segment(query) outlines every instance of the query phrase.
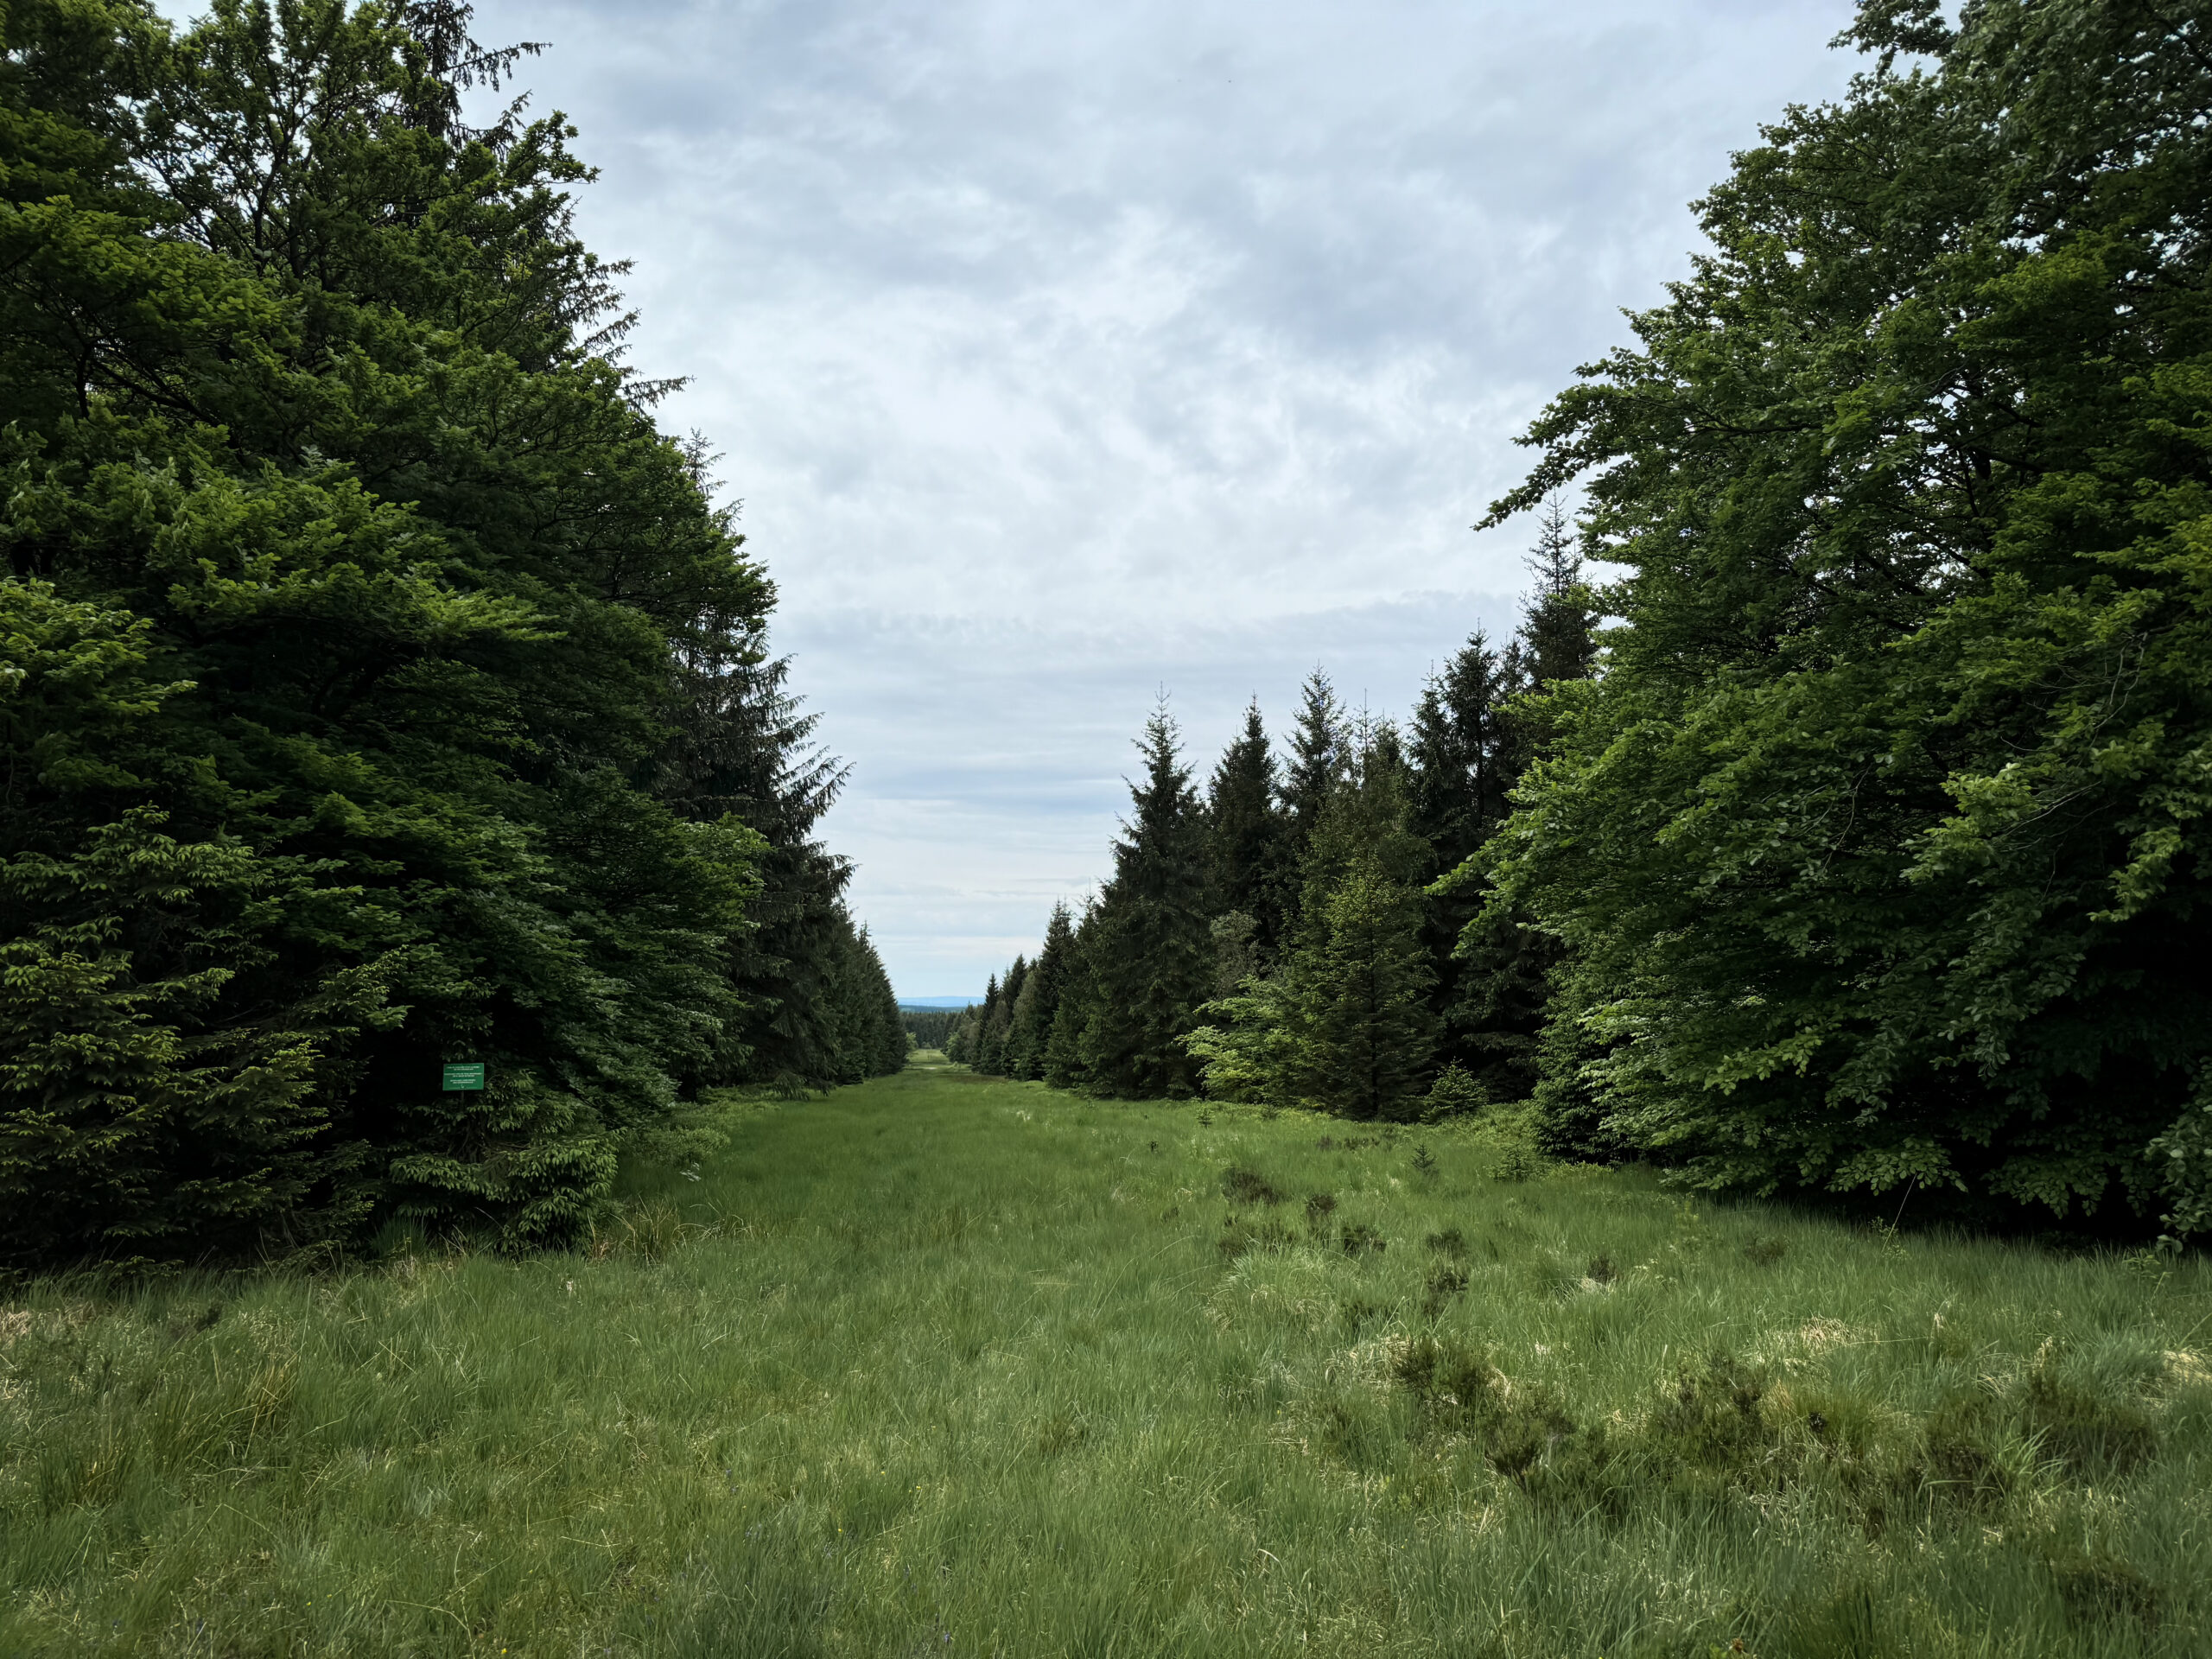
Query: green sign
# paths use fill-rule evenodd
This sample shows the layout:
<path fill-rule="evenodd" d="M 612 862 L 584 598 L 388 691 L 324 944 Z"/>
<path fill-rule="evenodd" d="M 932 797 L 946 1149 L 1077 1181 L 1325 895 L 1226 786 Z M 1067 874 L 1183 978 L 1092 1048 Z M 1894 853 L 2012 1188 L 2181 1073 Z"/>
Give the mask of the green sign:
<path fill-rule="evenodd" d="M 481 1062 L 446 1064 L 442 1069 L 442 1087 L 445 1091 L 482 1090 L 486 1087 L 486 1066 Z"/>

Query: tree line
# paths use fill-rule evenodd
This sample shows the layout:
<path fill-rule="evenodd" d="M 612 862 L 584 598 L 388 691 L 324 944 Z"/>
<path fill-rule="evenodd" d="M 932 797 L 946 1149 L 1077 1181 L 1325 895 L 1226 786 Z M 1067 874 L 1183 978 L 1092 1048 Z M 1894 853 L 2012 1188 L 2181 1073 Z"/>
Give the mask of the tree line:
<path fill-rule="evenodd" d="M 1317 680 L 1279 765 L 1255 714 L 1200 794 L 1156 717 L 1110 880 L 1080 917 L 1058 912 L 1037 958 L 1011 967 L 957 1042 L 972 1065 L 1122 1094 L 1224 1093 L 1385 1116 L 1525 1096 L 1554 1154 L 1661 1160 L 1716 1190 L 1855 1193 L 1992 1218 L 2056 1215 L 2187 1236 L 2212 1221 L 2212 69 L 2205 8 L 2124 0 L 1980 0 L 1954 23 L 1933 0 L 1869 0 L 1842 39 L 1871 60 L 1837 102 L 1789 110 L 1697 207 L 1708 251 L 1526 434 L 1537 461 L 1485 524 L 1579 491 L 1571 540 L 1618 576 L 1529 613 L 1514 666 L 1476 641 L 1429 690 L 1408 728 L 1343 717 Z M 1547 652 L 1587 650 L 1597 613 L 1596 657 L 1566 672 Z"/>
<path fill-rule="evenodd" d="M 591 176 L 561 118 L 530 119 L 518 98 L 484 128 L 467 124 L 462 93 L 498 90 L 535 46 L 482 48 L 452 0 L 225 0 L 180 30 L 137 0 L 11 0 L 0 18 L 0 538 L 9 563 L 0 582 L 0 1263 L 238 1255 L 347 1243 L 392 1221 L 474 1227 L 514 1244 L 567 1237 L 591 1218 L 624 1152 L 696 1132 L 687 1103 L 716 1084 L 810 1087 L 902 1065 L 906 1045 L 881 962 L 842 901 L 849 869 L 816 833 L 842 780 L 766 643 L 774 587 L 712 494 L 707 453 L 656 426 L 657 385 L 624 365 L 619 277 L 573 232 L 571 194 Z M 452 1062 L 484 1065 L 482 1089 L 446 1089 Z"/>
<path fill-rule="evenodd" d="M 1567 514 L 1556 501 L 1546 505 L 1531 563 L 1536 581 L 1520 628 L 1499 646 L 1478 630 L 1425 687 L 1408 728 L 1344 708 L 1325 670 L 1309 677 L 1283 753 L 1278 755 L 1256 702 L 1201 788 L 1183 760 L 1176 723 L 1163 707 L 1148 721 L 1112 876 L 1080 913 L 1056 906 L 1034 960 L 1019 957 L 952 1026 L 946 1053 L 982 1071 L 1115 1094 L 1307 1102 L 1354 1117 L 1402 1119 L 1525 1096 L 1533 1083 L 1547 958 L 1542 936 L 1510 920 L 1478 958 L 1458 949 L 1475 908 L 1463 895 L 1430 889 L 1491 838 L 1509 811 L 1508 793 L 1541 741 L 1543 717 L 1533 694 L 1592 669 L 1596 629 Z"/>
<path fill-rule="evenodd" d="M 916 1048 L 943 1051 L 949 1040 L 955 1026 L 965 1010 L 913 1008 L 901 1008 L 902 1023 Z"/>

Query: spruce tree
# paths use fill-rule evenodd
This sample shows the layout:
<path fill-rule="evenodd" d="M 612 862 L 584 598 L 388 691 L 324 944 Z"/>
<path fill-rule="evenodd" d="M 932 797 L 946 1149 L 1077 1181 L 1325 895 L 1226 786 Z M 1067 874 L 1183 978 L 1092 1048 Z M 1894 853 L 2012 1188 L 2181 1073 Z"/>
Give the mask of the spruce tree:
<path fill-rule="evenodd" d="M 1084 1058 L 1091 1016 L 1097 995 L 1090 963 L 1097 938 L 1097 906 L 1095 899 L 1087 899 L 1068 939 L 1058 1001 L 1047 1031 L 1042 1061 L 1043 1080 L 1054 1088 L 1074 1089 L 1088 1084 L 1090 1076 Z"/>
<path fill-rule="evenodd" d="M 687 817 L 709 820 L 726 814 L 758 832 L 766 843 L 751 928 L 729 944 L 728 968 L 743 1011 L 727 1027 L 718 1052 L 696 1080 L 709 1084 L 752 1083 L 801 1088 L 834 1080 L 836 1039 L 828 1023 L 834 998 L 825 976 L 842 954 L 850 922 L 842 902 L 852 867 L 821 844 L 815 830 L 846 783 L 849 768 L 823 751 L 814 738 L 820 715 L 805 710 L 789 686 L 790 660 L 770 658 L 764 628 L 750 627 L 689 644 L 675 665 L 667 739 L 657 760 L 656 793 Z"/>
<path fill-rule="evenodd" d="M 1414 716 L 1408 825 L 1428 845 L 1426 881 L 1448 875 L 1484 847 L 1510 810 L 1507 793 L 1515 780 L 1521 744 L 1510 701 L 1525 689 L 1525 652 L 1519 639 L 1497 652 L 1478 628 L 1447 665 L 1425 686 Z M 1442 1056 L 1480 1077 L 1484 1086 L 1501 1098 L 1519 1098 L 1533 1081 L 1524 1063 L 1509 1074 L 1494 1070 L 1510 1058 L 1525 1060 L 1535 1028 L 1518 1001 L 1509 1016 L 1503 999 L 1526 988 L 1491 982 L 1501 964 L 1493 950 L 1477 962 L 1459 955 L 1463 936 L 1483 906 L 1481 887 L 1452 883 L 1426 896 L 1422 933 L 1436 978 L 1430 1005 L 1438 1017 Z"/>
<path fill-rule="evenodd" d="M 1429 843 L 1433 874 L 1451 871 L 1486 842 L 1511 809 L 1506 795 L 1515 779 L 1506 703 L 1525 688 L 1525 655 L 1516 639 L 1500 653 L 1478 627 L 1440 673 L 1432 675 L 1423 689 L 1414 713 L 1410 758 L 1414 769 L 1408 804 L 1408 826 Z"/>
<path fill-rule="evenodd" d="M 1376 854 L 1363 848 L 1326 894 L 1315 919 L 1313 961 L 1307 969 L 1311 1066 L 1317 1097 L 1329 1109 L 1348 1117 L 1409 1120 L 1418 1113 L 1433 1050 L 1435 1020 L 1427 1001 L 1434 977 L 1421 934 L 1422 914 L 1418 889 L 1389 874 Z"/>
<path fill-rule="evenodd" d="M 1307 849 L 1299 944 L 1291 988 L 1302 1019 L 1307 1094 L 1327 1109 L 1353 1117 L 1410 1115 L 1402 1109 L 1423 1090 L 1434 1044 L 1434 1018 L 1427 1002 L 1434 978 L 1421 938 L 1421 887 L 1429 855 L 1427 845 L 1408 825 L 1409 768 L 1394 725 L 1362 717 L 1353 730 L 1344 778 L 1325 807 Z"/>
<path fill-rule="evenodd" d="M 1027 975 L 1027 963 L 1018 955 L 1002 982 L 996 982 L 988 1006 L 978 1046 L 976 1069 L 988 1075 L 1001 1076 L 1007 1074 L 1008 1047 L 1013 1028 L 1014 1013 Z"/>
<path fill-rule="evenodd" d="M 1302 685 L 1298 715 L 1289 740 L 1289 755 L 1281 774 L 1275 899 L 1277 953 L 1294 944 L 1306 886 L 1305 868 L 1311 842 L 1326 806 L 1344 779 L 1351 750 L 1345 713 L 1326 671 L 1317 665 Z"/>
<path fill-rule="evenodd" d="M 1561 959 L 1557 941 L 1534 927 L 1529 912 L 1495 904 L 1483 871 L 1484 849 L 1502 820 L 1473 819 L 1453 849 L 1465 847 L 1456 867 L 1444 871 L 1429 893 L 1431 938 L 1439 944 L 1447 928 L 1458 934 L 1436 997 L 1446 1058 L 1465 1067 L 1492 1099 L 1517 1100 L 1539 1092 L 1548 1102 L 1543 1135 L 1548 1149 L 1562 1155 L 1601 1156 L 1612 1147 L 1594 1138 L 1593 1120 L 1581 1105 L 1588 1092 L 1567 1080 L 1586 1058 L 1563 1031 L 1547 1036 L 1551 979 Z M 1597 667 L 1600 647 L 1573 531 L 1558 495 L 1541 502 L 1536 540 L 1527 562 L 1533 580 L 1517 634 L 1497 660 L 1492 702 L 1483 722 L 1490 752 L 1486 766 L 1498 803 L 1540 758 L 1555 734 L 1556 708 L 1569 687 L 1585 682 Z M 1482 682 L 1471 671 L 1469 689 Z"/>
<path fill-rule="evenodd" d="M 1409 1116 L 1424 1087 L 1434 1044 L 1434 1016 L 1426 1002 L 1434 977 L 1421 937 L 1421 884 L 1430 855 L 1427 843 L 1407 826 L 1409 771 L 1394 726 L 1362 718 L 1351 734 L 1341 772 L 1319 813 L 1306 849 L 1297 919 L 1276 972 L 1211 1004 L 1191 1046 L 1204 1063 L 1207 1087 L 1226 1097 L 1313 1103 L 1351 1116 Z"/>
<path fill-rule="evenodd" d="M 987 1071 L 988 1034 L 1000 997 L 999 977 L 994 973 L 988 977 L 985 999 L 980 1003 L 971 1005 L 957 1036 L 960 1050 L 958 1058 L 976 1071 Z"/>
<path fill-rule="evenodd" d="M 1211 988 L 1212 953 L 1206 907 L 1206 846 L 1200 805 L 1179 754 L 1177 728 L 1163 706 L 1151 716 L 1139 746 L 1145 760 L 1144 778 L 1132 786 L 1133 813 L 1115 848 L 1116 871 L 1100 900 L 1090 963 L 1095 1000 L 1084 1036 L 1083 1058 L 1095 1085 L 1114 1093 L 1139 1097 L 1187 1096 L 1195 1087 L 1198 1066 L 1182 1043 Z"/>
<path fill-rule="evenodd" d="M 1055 903 L 1039 953 L 1024 981 L 1014 1009 L 1007 1052 L 1007 1075 L 1023 1081 L 1044 1077 L 1047 1045 L 1070 969 L 1073 943 L 1073 923 L 1065 903 Z"/>
<path fill-rule="evenodd" d="M 1218 918 L 1238 914 L 1249 919 L 1249 947 L 1260 961 L 1270 960 L 1281 944 L 1287 847 L 1283 811 L 1277 799 L 1277 770 L 1255 698 L 1248 707 L 1243 732 L 1228 746 L 1213 772 L 1208 792 L 1210 907 Z"/>
<path fill-rule="evenodd" d="M 1535 581 L 1521 629 L 1530 686 L 1540 692 L 1558 683 L 1587 678 L 1592 672 L 1599 648 L 1595 628 L 1599 615 L 1590 604 L 1574 532 L 1560 498 L 1555 493 L 1545 500 L 1540 512 L 1537 542 L 1526 562 Z"/>
<path fill-rule="evenodd" d="M 1287 888 L 1294 897 L 1303 860 L 1325 808 L 1344 776 L 1350 749 L 1344 711 L 1325 671 L 1317 666 L 1301 687 L 1301 703 L 1290 745 L 1291 756 L 1283 778 L 1282 803 L 1287 822 L 1285 841 Z"/>

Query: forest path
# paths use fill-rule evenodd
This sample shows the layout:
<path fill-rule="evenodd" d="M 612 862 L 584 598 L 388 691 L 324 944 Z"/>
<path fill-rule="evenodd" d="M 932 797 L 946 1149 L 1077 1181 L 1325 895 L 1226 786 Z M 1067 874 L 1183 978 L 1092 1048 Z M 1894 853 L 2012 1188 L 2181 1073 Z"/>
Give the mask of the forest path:
<path fill-rule="evenodd" d="M 314 1279 L 175 1282 L 112 1301 L 44 1285 L 5 1315 L 6 1519 L 0 1650 L 362 1653 L 1703 1655 L 1738 1639 L 1764 1655 L 2202 1653 L 2212 1465 L 2212 1287 L 2201 1261 L 2149 1268 L 2003 1244 L 1886 1237 L 1774 1210 L 1689 1205 L 1637 1173 L 1569 1169 L 1506 1183 L 1479 1129 L 1405 1131 L 1194 1103 L 1094 1102 L 925 1062 L 893 1077 L 738 1118 L 725 1153 L 641 1192 L 596 1251 L 515 1259 L 429 1253 Z"/>

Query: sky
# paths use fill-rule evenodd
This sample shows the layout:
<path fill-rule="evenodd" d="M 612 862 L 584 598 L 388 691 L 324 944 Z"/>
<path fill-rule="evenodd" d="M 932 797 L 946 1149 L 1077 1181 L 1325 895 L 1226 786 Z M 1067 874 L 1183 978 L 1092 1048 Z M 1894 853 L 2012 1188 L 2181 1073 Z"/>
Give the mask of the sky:
<path fill-rule="evenodd" d="M 579 196 L 578 226 L 601 257 L 630 260 L 631 360 L 644 375 L 689 377 L 660 418 L 709 438 L 753 552 L 779 587 L 773 639 L 850 779 L 823 834 L 857 865 L 850 895 L 904 997 L 979 994 L 988 976 L 1035 944 L 1055 899 L 1076 899 L 1105 877 L 1142 721 L 1164 694 L 1203 777 L 1253 696 L 1279 733 L 1316 665 L 1354 706 L 1399 717 L 1473 627 L 1512 628 L 1531 526 L 1470 529 L 1527 463 L 1514 438 L 1577 369 L 1630 339 L 1622 310 L 1656 303 L 1700 243 L 1690 203 L 1788 103 L 1834 96 L 1856 61 L 1827 47 L 1851 10 L 1838 0 L 1552 0 L 1552 3 L 1160 0 L 479 1 L 478 38 L 549 43 L 522 74 L 535 110 L 565 111 L 601 177 Z"/>

